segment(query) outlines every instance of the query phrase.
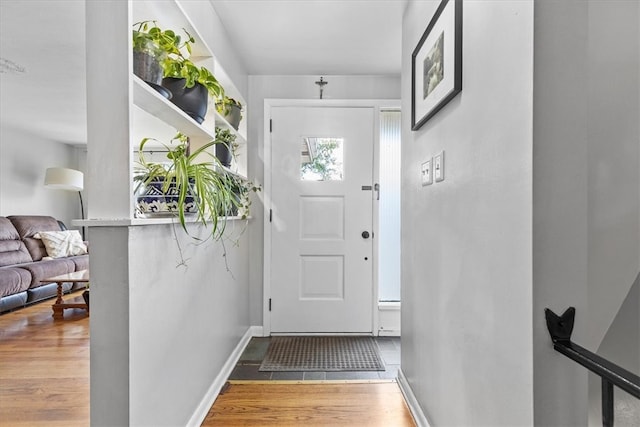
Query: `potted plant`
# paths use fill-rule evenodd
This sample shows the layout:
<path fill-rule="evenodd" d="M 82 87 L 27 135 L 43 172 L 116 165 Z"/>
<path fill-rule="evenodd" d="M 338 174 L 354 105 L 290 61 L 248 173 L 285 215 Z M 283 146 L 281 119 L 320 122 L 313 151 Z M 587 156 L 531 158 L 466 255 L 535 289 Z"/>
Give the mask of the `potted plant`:
<path fill-rule="evenodd" d="M 134 73 L 164 96 L 171 99 L 171 92 L 167 89 L 161 86 L 164 73 L 162 64 L 169 54 L 174 54 L 184 47 L 189 47 L 192 40 L 191 36 L 183 43 L 181 37 L 171 30 L 163 30 L 157 25 L 156 21 L 143 21 L 135 24 L 132 33 L 133 59 L 133 69 Z"/>
<path fill-rule="evenodd" d="M 216 148 L 215 150 L 216 156 L 222 165 L 226 167 L 230 167 L 238 146 L 236 142 L 236 135 L 232 133 L 229 129 L 222 129 L 217 126 L 215 130 L 216 136 Z"/>
<path fill-rule="evenodd" d="M 216 103 L 216 108 L 219 113 L 225 118 L 234 129 L 238 130 L 240 122 L 242 118 L 241 110 L 242 112 L 242 104 L 238 101 L 232 98 L 225 96 L 221 96 Z"/>
<path fill-rule="evenodd" d="M 261 190 L 260 186 L 257 185 L 252 182 L 231 173 L 227 173 L 226 178 L 229 182 L 229 185 L 234 195 L 231 201 L 231 205 L 227 211 L 228 216 L 238 216 L 243 219 L 247 219 L 249 215 L 251 202 L 250 195 L 251 192 L 257 192 Z"/>
<path fill-rule="evenodd" d="M 212 73 L 204 66 L 198 66 L 182 53 L 186 50 L 190 55 L 191 49 L 191 44 L 195 41 L 193 37 L 189 35 L 189 40 L 185 42 L 183 48 L 174 50 L 162 61 L 163 75 L 162 85 L 173 93 L 172 102 L 199 123 L 203 123 L 208 107 L 208 96 L 215 98 L 224 97 L 224 89 Z"/>
<path fill-rule="evenodd" d="M 137 210 L 140 216 L 172 216 L 178 218 L 183 229 L 188 233 L 186 225 L 186 216 L 191 215 L 196 217 L 196 221 L 210 227 L 211 233 L 214 239 L 219 239 L 224 231 L 227 207 L 233 204 L 234 193 L 231 183 L 220 169 L 218 160 L 207 149 L 214 145 L 217 141 L 208 142 L 190 154 L 188 138 L 179 132 L 168 144 L 163 144 L 167 152 L 167 162 L 150 162 L 145 159 L 144 148 L 146 143 L 156 139 L 144 137 L 139 146 L 139 156 L 135 179 L 137 183 L 136 188 Z M 203 156 L 211 159 L 202 161 Z"/>

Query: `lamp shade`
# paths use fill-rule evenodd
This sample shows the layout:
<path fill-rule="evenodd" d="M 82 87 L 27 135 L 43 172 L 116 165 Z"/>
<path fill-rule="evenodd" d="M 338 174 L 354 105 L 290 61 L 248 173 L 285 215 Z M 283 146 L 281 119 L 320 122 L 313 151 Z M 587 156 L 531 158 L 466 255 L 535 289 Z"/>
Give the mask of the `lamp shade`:
<path fill-rule="evenodd" d="M 63 190 L 79 191 L 83 191 L 83 173 L 73 169 L 53 167 L 55 168 L 47 168 L 45 176 L 45 180 L 44 184 L 47 188 Z"/>

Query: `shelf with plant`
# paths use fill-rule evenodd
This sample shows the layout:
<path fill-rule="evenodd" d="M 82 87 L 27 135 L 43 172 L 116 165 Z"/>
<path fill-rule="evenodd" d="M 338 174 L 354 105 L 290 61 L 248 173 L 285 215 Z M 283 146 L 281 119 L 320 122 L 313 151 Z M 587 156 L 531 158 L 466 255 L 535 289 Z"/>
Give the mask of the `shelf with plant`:
<path fill-rule="evenodd" d="M 218 143 L 215 148 L 216 156 L 226 171 L 235 175 L 246 178 L 245 162 L 241 162 L 240 157 L 246 154 L 246 145 L 243 141 L 239 142 L 237 132 L 233 132 L 233 130 L 216 127 L 216 140 Z"/>
<path fill-rule="evenodd" d="M 193 46 L 196 40 L 184 27 L 181 34 L 169 29 L 164 29 L 159 26 L 158 21 L 152 20 L 145 20 L 134 24 L 132 32 L 132 41 L 134 61 L 134 73 L 190 116 L 198 123 L 202 123 L 205 118 L 211 98 L 213 104 L 216 99 L 225 99 L 225 90 L 210 70 L 199 62 L 197 65 L 191 58 Z"/>
<path fill-rule="evenodd" d="M 245 102 L 233 79 L 225 70 L 225 64 L 221 63 L 216 56 L 196 24 L 205 24 L 198 21 L 198 16 L 188 16 L 189 12 L 196 12 L 174 0 L 167 0 L 158 2 L 132 2 L 132 15 L 135 22 L 149 20 L 161 23 L 168 28 L 179 30 L 182 37 L 180 41 L 184 41 L 187 33 L 189 44 L 181 51 L 197 66 L 203 66 L 212 71 L 216 79 L 224 89 L 224 94 L 242 103 Z M 212 104 L 209 109 L 215 117 L 215 123 L 222 128 L 230 126 L 223 117 L 215 111 Z M 246 141 L 246 123 L 243 122 L 238 134 Z M 220 95 L 216 100 L 225 98 Z"/>
<path fill-rule="evenodd" d="M 215 130 L 208 125 L 199 124 L 178 107 L 169 101 L 148 85 L 137 76 L 133 76 L 133 94 L 134 104 L 151 115 L 165 122 L 176 129 L 180 129 L 181 132 L 193 140 L 207 141 L 215 139 Z"/>
<path fill-rule="evenodd" d="M 220 97 L 224 97 L 224 89 L 213 74 L 206 67 L 197 65 L 181 53 L 180 54 L 170 55 L 162 61 L 164 76 L 162 82 L 163 87 L 170 89 L 173 95 L 171 101 L 181 108 L 199 123 L 202 123 L 205 119 L 210 102 Z"/>
<path fill-rule="evenodd" d="M 150 87 L 142 80 L 133 74 L 133 103 L 151 116 L 160 120 L 189 138 L 192 150 L 198 153 L 199 158 L 214 164 L 209 167 L 219 175 L 233 176 L 245 181 L 247 172 L 246 155 L 240 165 L 235 158 L 229 166 L 223 166 L 213 158 L 216 136 L 216 128 L 226 129 L 237 138 L 234 147 L 242 146 L 239 152 L 246 154 L 246 128 L 237 131 L 215 108 L 215 101 L 231 96 L 244 102 L 243 98 L 212 52 L 202 36 L 194 25 L 194 20 L 187 16 L 187 11 L 175 1 L 164 2 L 133 2 L 134 31 L 146 32 L 146 35 L 133 33 L 134 39 L 150 38 L 154 40 L 156 50 L 162 51 L 160 56 L 163 78 L 185 78 L 184 87 L 200 84 L 204 85 L 208 104 L 208 112 L 198 115 L 180 108 Z M 156 132 L 151 120 L 143 118 L 140 123 L 133 123 L 137 136 L 148 135 L 160 136 L 160 140 L 166 140 L 165 133 Z M 186 223 L 192 222 L 191 218 L 185 217 Z M 149 221 L 145 219 L 136 219 L 137 221 Z M 226 91 L 228 85 L 230 90 Z"/>
<path fill-rule="evenodd" d="M 228 130 L 235 135 L 239 144 L 246 144 L 246 139 L 244 135 L 238 130 L 233 127 L 219 112 L 215 111 L 215 123 L 217 127 Z"/>
<path fill-rule="evenodd" d="M 235 85 L 232 78 L 226 73 L 224 64 L 221 63 L 213 56 L 214 68 L 218 80 L 222 83 L 225 88 L 225 96 L 239 103 L 242 107 L 242 114 L 245 118 L 247 115 L 247 104 L 242 94 Z M 241 120 L 237 130 L 240 136 L 241 134 L 246 140 L 247 132 L 247 120 Z M 220 115 L 222 124 L 224 121 L 225 125 L 221 127 L 232 126 L 216 109 L 216 113 Z M 218 98 L 217 102 L 220 102 Z"/>
<path fill-rule="evenodd" d="M 216 106 L 216 110 L 222 117 L 226 123 L 228 123 L 231 127 L 237 131 L 240 123 L 243 117 L 242 114 L 242 109 L 243 107 L 240 101 L 225 95 L 217 98 L 215 106 Z"/>
<path fill-rule="evenodd" d="M 260 189 L 240 175 L 226 173 L 218 159 L 208 149 L 221 142 L 213 140 L 191 152 L 188 139 L 184 134 L 179 133 L 168 143 L 163 143 L 153 138 L 143 138 L 138 149 L 138 161 L 134 171 L 136 202 L 136 211 L 139 218 L 176 218 L 184 230 L 188 235 L 187 219 L 192 216 L 196 221 L 210 228 L 211 237 L 215 240 L 219 240 L 224 232 L 227 218 L 237 216 L 238 209 L 242 209 L 243 216 L 249 216 L 247 195 Z M 162 144 L 166 153 L 166 161 L 159 162 L 149 161 L 145 156 L 145 145 L 152 141 Z"/>

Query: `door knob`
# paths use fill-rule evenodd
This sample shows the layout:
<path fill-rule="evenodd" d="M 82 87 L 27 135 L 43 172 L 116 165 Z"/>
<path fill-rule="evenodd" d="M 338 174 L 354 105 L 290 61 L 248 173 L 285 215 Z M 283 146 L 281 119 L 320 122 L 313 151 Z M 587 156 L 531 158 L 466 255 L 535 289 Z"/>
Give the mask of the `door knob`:
<path fill-rule="evenodd" d="M 367 231 L 363 231 L 362 234 L 361 234 L 364 239 L 368 239 L 370 237 L 370 233 Z"/>

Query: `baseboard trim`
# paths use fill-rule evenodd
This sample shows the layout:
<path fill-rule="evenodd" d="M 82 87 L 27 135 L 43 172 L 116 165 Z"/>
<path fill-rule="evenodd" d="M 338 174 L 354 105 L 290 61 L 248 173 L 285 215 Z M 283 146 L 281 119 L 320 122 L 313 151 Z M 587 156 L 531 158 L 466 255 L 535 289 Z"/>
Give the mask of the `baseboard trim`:
<path fill-rule="evenodd" d="M 400 368 L 397 378 L 399 386 L 407 404 L 414 419 L 418 427 L 430 427 L 428 420 L 419 404 L 417 399 L 414 394 L 404 374 Z"/>
<path fill-rule="evenodd" d="M 401 302 L 396 302 L 383 301 L 378 303 L 377 312 L 378 336 L 401 336 Z"/>
<path fill-rule="evenodd" d="M 206 417 L 211 407 L 215 401 L 226 380 L 230 375 L 252 337 L 261 337 L 263 333 L 263 326 L 250 326 L 240 340 L 223 366 L 220 372 L 211 385 L 186 426 L 199 427 Z"/>

